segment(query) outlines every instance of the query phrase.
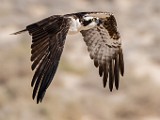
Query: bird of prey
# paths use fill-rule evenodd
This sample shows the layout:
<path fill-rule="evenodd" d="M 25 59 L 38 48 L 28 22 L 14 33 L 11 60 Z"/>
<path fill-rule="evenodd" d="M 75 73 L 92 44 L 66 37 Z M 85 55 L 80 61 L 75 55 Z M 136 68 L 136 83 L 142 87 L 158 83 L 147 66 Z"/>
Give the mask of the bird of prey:
<path fill-rule="evenodd" d="M 109 12 L 77 12 L 79 13 L 74 13 L 62 15 L 54 15 L 35 23 L 29 25 L 23 30 L 22 30 L 12 34 L 16 35 L 23 32 L 28 31 L 32 37 L 31 54 L 31 58 L 32 64 L 31 69 L 35 71 L 34 75 L 32 79 L 31 86 L 34 87 L 33 92 L 33 96 L 32 94 L 33 100 L 37 95 L 37 103 L 42 102 L 42 100 L 48 87 L 53 79 L 57 69 L 60 59 L 64 46 L 67 34 L 75 34 L 79 32 L 81 33 L 88 48 L 89 54 L 90 52 L 90 57 L 94 62 L 95 67 L 99 68 L 99 74 L 101 78 L 102 76 L 103 81 L 103 85 L 105 88 L 108 78 L 109 84 L 109 88 L 111 92 L 114 85 L 117 90 L 119 86 L 119 73 L 123 76 L 124 70 L 124 65 L 122 49 L 121 44 L 120 34 L 117 30 L 117 25 L 116 20 L 113 14 Z"/>

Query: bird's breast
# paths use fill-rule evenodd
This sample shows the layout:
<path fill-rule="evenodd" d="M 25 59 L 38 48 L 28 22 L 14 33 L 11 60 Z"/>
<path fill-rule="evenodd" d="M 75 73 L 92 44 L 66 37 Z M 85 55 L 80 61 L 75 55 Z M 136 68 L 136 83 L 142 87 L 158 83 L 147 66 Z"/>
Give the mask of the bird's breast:
<path fill-rule="evenodd" d="M 80 19 L 76 19 L 71 17 L 70 16 L 71 20 L 69 31 L 68 33 L 71 34 L 75 34 L 79 32 L 81 30 L 81 26 L 82 26 L 79 20 Z"/>

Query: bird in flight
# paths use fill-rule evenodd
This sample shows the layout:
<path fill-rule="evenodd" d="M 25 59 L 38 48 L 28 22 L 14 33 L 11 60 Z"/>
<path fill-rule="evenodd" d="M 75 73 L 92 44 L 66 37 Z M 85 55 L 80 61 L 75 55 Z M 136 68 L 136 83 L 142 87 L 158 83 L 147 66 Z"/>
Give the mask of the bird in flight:
<path fill-rule="evenodd" d="M 86 44 L 88 48 L 88 52 L 90 53 L 90 57 L 94 62 L 95 67 L 99 68 L 99 74 L 101 78 L 102 76 L 103 82 L 103 86 L 106 87 L 107 80 L 108 78 L 108 82 L 110 91 L 112 91 L 114 85 L 118 91 L 119 85 L 119 77 L 120 73 L 123 77 L 124 69 L 123 53 L 122 51 L 120 35 L 117 29 L 117 25 L 116 20 L 113 14 L 109 12 L 80 12 L 76 13 L 61 15 L 54 15 L 35 23 L 29 25 L 23 30 L 22 30 L 12 34 L 16 35 L 28 31 L 32 37 L 31 54 L 31 58 L 32 64 L 31 69 L 36 71 L 35 72 L 31 82 L 31 86 L 34 87 L 32 96 L 33 100 L 37 95 L 37 103 L 41 102 L 44 96 L 46 91 L 53 79 L 57 69 L 60 59 L 64 46 L 67 34 L 75 34 L 79 32 L 81 33 Z"/>

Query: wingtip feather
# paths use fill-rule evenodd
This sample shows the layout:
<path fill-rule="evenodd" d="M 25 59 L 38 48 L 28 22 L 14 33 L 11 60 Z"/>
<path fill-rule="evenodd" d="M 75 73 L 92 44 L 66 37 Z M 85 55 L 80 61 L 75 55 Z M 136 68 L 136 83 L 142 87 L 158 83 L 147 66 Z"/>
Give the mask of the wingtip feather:
<path fill-rule="evenodd" d="M 122 49 L 121 48 L 119 55 L 119 62 L 120 72 L 123 77 L 124 74 L 124 62 Z"/>
<path fill-rule="evenodd" d="M 27 29 L 23 29 L 23 30 L 13 33 L 9 34 L 11 35 L 15 35 L 20 34 L 27 31 Z"/>
<path fill-rule="evenodd" d="M 114 69 L 115 81 L 115 86 L 118 91 L 119 85 L 119 56 L 116 56 L 115 61 Z"/>
<path fill-rule="evenodd" d="M 114 77 L 113 64 L 113 60 L 110 60 L 109 67 L 109 87 L 110 91 L 112 91 L 114 82 Z"/>

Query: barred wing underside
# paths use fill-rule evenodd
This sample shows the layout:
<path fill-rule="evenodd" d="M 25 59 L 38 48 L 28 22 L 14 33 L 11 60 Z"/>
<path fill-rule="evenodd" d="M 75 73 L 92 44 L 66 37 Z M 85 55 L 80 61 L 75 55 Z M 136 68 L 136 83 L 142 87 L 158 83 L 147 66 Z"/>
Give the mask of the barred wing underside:
<path fill-rule="evenodd" d="M 121 46 L 121 42 L 118 36 L 119 34 L 116 29 L 112 37 L 111 35 L 112 33 L 115 29 L 109 32 L 110 27 L 104 25 L 106 21 L 103 21 L 103 25 L 102 23 L 101 25 L 88 30 L 84 30 L 80 32 L 82 33 L 85 42 L 88 47 L 88 50 L 90 54 L 91 59 L 95 60 L 94 61 L 94 65 L 97 67 L 99 67 L 99 74 L 102 78 L 103 75 L 103 85 L 105 88 L 107 81 L 109 75 L 109 85 L 110 91 L 112 91 L 114 83 L 117 90 L 119 86 L 119 71 L 123 76 L 124 69 L 123 56 Z M 109 24 L 111 24 L 110 22 Z M 111 27 L 113 27 L 112 25 Z"/>

